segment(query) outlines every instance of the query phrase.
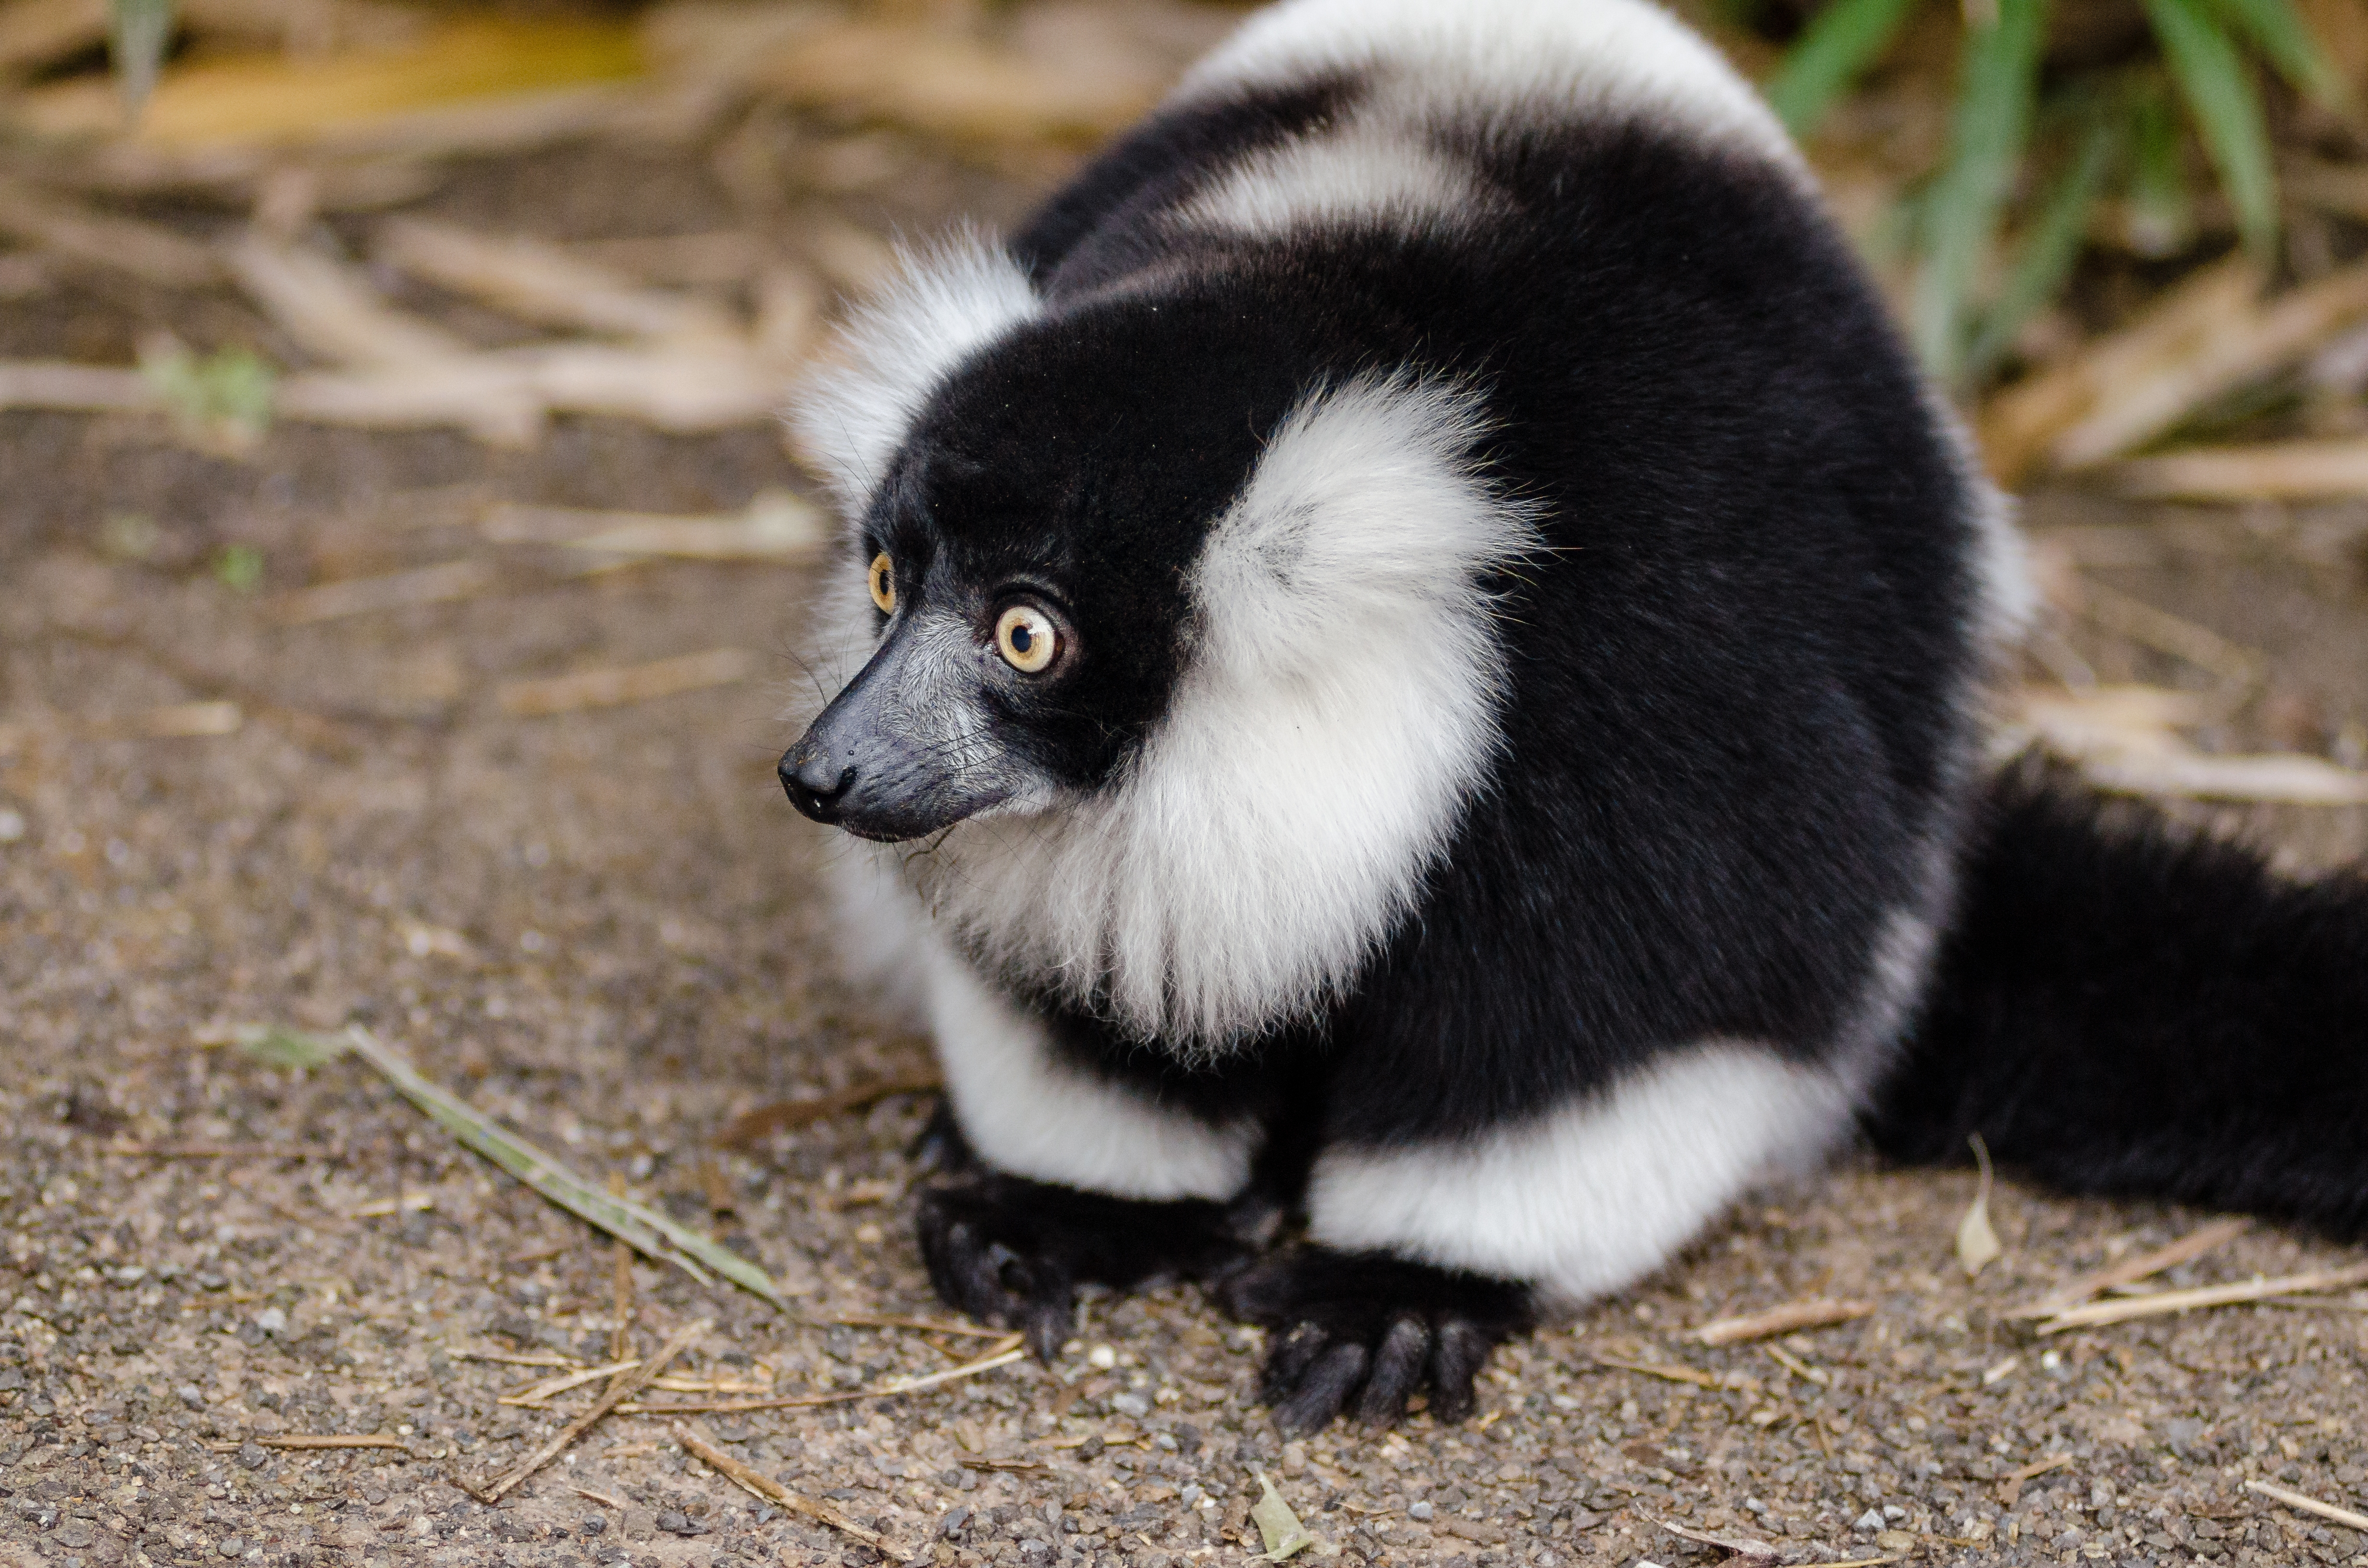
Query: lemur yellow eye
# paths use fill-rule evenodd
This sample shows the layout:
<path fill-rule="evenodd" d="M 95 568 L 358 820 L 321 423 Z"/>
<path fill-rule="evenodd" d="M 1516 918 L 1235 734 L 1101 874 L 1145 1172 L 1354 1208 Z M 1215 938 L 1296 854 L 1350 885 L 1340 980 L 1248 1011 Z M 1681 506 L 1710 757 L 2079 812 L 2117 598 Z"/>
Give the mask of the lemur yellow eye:
<path fill-rule="evenodd" d="M 995 631 L 997 652 L 1013 668 L 1026 674 L 1040 673 L 1050 665 L 1057 650 L 1058 631 L 1052 619 L 1042 611 L 1027 605 L 1015 605 L 1005 610 L 999 618 Z"/>
<path fill-rule="evenodd" d="M 882 614 L 894 614 L 896 603 L 896 592 L 893 562 L 885 551 L 876 555 L 871 563 L 868 574 L 868 586 L 872 600 Z"/>

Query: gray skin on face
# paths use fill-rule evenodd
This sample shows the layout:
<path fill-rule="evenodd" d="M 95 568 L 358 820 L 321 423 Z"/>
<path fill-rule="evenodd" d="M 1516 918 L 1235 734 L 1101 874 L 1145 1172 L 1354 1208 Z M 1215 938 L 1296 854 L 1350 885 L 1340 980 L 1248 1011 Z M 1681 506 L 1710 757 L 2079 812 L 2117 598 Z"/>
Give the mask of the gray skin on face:
<path fill-rule="evenodd" d="M 1016 682 L 1043 678 L 1017 672 L 996 650 L 994 621 L 1009 595 L 991 596 L 953 578 L 942 557 L 925 581 L 904 591 L 870 660 L 781 758 L 777 770 L 791 801 L 810 819 L 879 842 L 916 839 L 995 809 L 1039 809 L 1055 794 L 1056 783 L 1010 743 L 1013 730 L 996 708 L 995 692 Z"/>

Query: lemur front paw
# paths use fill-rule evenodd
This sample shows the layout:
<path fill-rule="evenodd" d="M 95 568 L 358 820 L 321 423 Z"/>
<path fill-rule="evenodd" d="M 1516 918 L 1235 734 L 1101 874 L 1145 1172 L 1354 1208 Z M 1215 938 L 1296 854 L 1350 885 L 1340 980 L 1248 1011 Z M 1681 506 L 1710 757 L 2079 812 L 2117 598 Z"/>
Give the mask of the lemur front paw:
<path fill-rule="evenodd" d="M 1223 1205 L 1203 1199 L 1140 1202 L 991 1173 L 925 1190 L 919 1203 L 918 1235 L 931 1283 L 942 1301 L 981 1321 L 1022 1330 L 1037 1357 L 1049 1360 L 1070 1335 L 1076 1287 L 1089 1281 L 1124 1290 L 1166 1276 L 1209 1279 L 1239 1264 L 1248 1252 Z"/>
<path fill-rule="evenodd" d="M 1365 1422 L 1387 1426 L 1400 1417 L 1410 1395 L 1428 1387 L 1430 1411 L 1443 1421 L 1461 1421 L 1474 1409 L 1474 1379 L 1496 1343 L 1531 1325 L 1533 1308 L 1529 1289 L 1509 1281 L 1412 1263 L 1377 1253 L 1347 1254 L 1307 1245 L 1254 1266 L 1228 1281 L 1221 1295 L 1226 1309 L 1244 1319 L 1282 1331 L 1266 1360 L 1262 1392 L 1278 1426 L 1292 1434 L 1319 1430 L 1347 1407 Z"/>

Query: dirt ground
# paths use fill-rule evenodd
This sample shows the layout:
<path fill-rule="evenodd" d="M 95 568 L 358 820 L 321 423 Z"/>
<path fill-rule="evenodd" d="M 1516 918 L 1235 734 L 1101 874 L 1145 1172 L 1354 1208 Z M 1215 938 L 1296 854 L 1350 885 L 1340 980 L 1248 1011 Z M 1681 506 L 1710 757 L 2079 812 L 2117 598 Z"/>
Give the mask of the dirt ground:
<path fill-rule="evenodd" d="M 747 1249 L 793 1291 L 794 1312 L 637 1263 L 630 1339 L 642 1351 L 697 1316 L 714 1322 L 684 1369 L 801 1392 L 944 1369 L 965 1343 L 816 1321 L 837 1312 L 935 1312 L 908 1232 L 906 1147 L 928 1107 L 911 1095 L 725 1154 L 711 1140 L 739 1111 L 924 1067 L 927 1051 L 829 977 L 814 875 L 828 847 L 775 787 L 806 575 L 777 565 L 662 563 L 585 577 L 557 551 L 488 543 L 475 519 L 494 500 L 685 512 L 736 507 L 763 486 L 808 487 L 770 430 L 678 440 L 612 422 L 564 423 L 535 450 L 281 426 L 244 460 L 206 456 L 133 419 L 0 415 L 0 1563 L 871 1563 L 872 1550 L 735 1491 L 647 1417 L 612 1415 L 498 1509 L 466 1496 L 591 1402 L 588 1385 L 535 1410 L 495 1403 L 564 1357 L 606 1361 L 618 1325 L 611 1245 L 465 1153 L 357 1062 L 302 1075 L 261 1066 L 222 1043 L 240 1022 L 368 1023 L 430 1074 L 600 1179 L 610 1176 Z M 1973 1175 L 1843 1166 L 1753 1199 L 1649 1282 L 1498 1354 L 1475 1423 L 1278 1442 L 1253 1397 L 1258 1342 L 1188 1289 L 1093 1303 L 1059 1366 L 1016 1365 L 907 1397 L 712 1419 L 729 1452 L 939 1563 L 1230 1563 L 1262 1470 L 1340 1563 L 1679 1564 L 1719 1557 L 1661 1525 L 1772 1542 L 1789 1562 L 2368 1563 L 2368 1539 L 2244 1490 L 2255 1479 L 2368 1508 L 2368 1299 L 2335 1295 L 2037 1339 L 2006 1308 L 2205 1217 L 1998 1189 L 2003 1258 L 1969 1282 L 1952 1251 Z M 2136 513 L 2063 495 L 2036 501 L 2032 524 L 2105 581 L 2268 654 L 2271 683 L 2230 738 L 2353 755 L 2368 719 L 2368 511 Z M 689 232 L 744 221 L 701 165 L 562 153 L 461 169 L 422 211 L 562 239 Z M 274 340 L 231 294 L 151 295 L 91 274 L 0 307 L 0 353 L 119 361 L 160 324 L 199 346 Z M 628 707 L 519 719 L 502 710 L 500 683 L 723 648 L 756 651 L 759 678 Z M 461 601 L 288 627 L 274 609 L 304 586 L 464 559 L 491 566 L 493 590 Z M 955 207 L 1008 219 L 1026 190 L 920 165 L 848 217 L 920 229 Z M 1873 1315 L 1763 1348 L 1703 1349 L 1681 1333 L 1710 1317 L 1819 1295 L 1868 1301 Z M 2169 1277 L 2182 1285 L 2357 1262 L 2360 1252 L 2263 1226 Z M 2368 812 L 2228 812 L 2302 866 L 2368 851 Z M 2194 683 L 2192 671 L 2072 625 L 2068 643 L 2107 677 Z M 320 1158 L 125 1156 L 121 1143 L 302 1144 Z M 157 711 L 226 700 L 241 710 L 233 733 L 159 735 Z M 388 1434 L 404 1448 L 285 1452 L 251 1440 L 283 1434 Z M 495 329 L 450 300 L 407 300 L 480 337 Z M 219 570 L 231 545 L 259 551 L 259 582 Z M 1697 1384 L 1600 1359 L 1691 1368 Z"/>

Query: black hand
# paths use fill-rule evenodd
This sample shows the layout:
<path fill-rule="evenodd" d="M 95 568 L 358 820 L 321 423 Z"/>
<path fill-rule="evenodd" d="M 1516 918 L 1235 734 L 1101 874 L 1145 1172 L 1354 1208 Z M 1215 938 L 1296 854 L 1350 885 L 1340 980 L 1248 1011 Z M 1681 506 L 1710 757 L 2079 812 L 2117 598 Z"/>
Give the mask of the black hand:
<path fill-rule="evenodd" d="M 1143 1202 L 992 1174 L 929 1188 L 920 1198 L 918 1222 L 920 1246 L 935 1290 L 945 1301 L 982 1321 L 1023 1330 L 1034 1353 L 1048 1361 L 1070 1335 L 1076 1286 L 1091 1281 L 1123 1290 L 1164 1276 L 1207 1279 L 1240 1265 L 1248 1246 L 1230 1223 L 1226 1206 L 1201 1199 Z"/>
<path fill-rule="evenodd" d="M 1520 1284 L 1485 1276 L 1444 1270 L 1373 1253 L 1349 1254 L 1306 1245 L 1244 1270 L 1224 1285 L 1222 1301 L 1235 1315 L 1281 1331 L 1264 1369 L 1263 1392 L 1278 1426 L 1293 1434 L 1318 1430 L 1351 1403 L 1358 1419 L 1383 1426 L 1397 1420 L 1411 1394 L 1428 1387 L 1430 1411 L 1442 1421 L 1461 1421 L 1474 1409 L 1474 1379 L 1496 1343 L 1531 1325 L 1534 1314 L 1530 1290 Z"/>

